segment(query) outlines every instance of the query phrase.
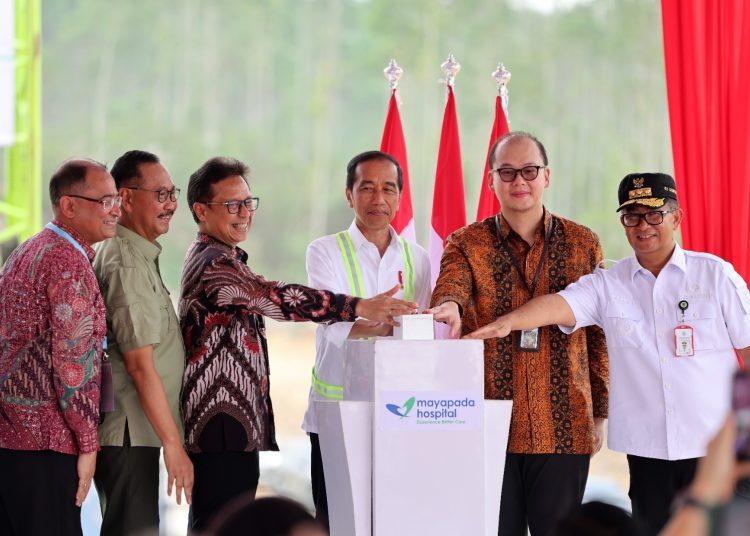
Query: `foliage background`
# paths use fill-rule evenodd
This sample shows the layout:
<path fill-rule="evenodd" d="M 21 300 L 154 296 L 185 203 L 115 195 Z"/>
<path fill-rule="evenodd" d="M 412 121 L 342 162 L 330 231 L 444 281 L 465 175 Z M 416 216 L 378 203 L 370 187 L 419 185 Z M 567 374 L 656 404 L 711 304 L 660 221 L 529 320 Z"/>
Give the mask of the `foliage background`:
<path fill-rule="evenodd" d="M 501 60 L 514 75 L 509 86 L 511 128 L 532 131 L 547 145 L 553 177 L 545 202 L 554 211 L 588 225 L 601 235 L 607 258 L 617 258 L 630 252 L 614 213 L 617 183 L 624 174 L 638 170 L 672 170 L 664 74 L 659 2 L 655 0 L 593 0 L 545 12 L 528 8 L 528 2 L 488 0 L 177 0 L 118 2 L 83 0 L 46 0 L 43 5 L 43 165 L 45 181 L 60 161 L 73 155 L 89 156 L 111 164 L 124 151 L 139 147 L 159 153 L 184 195 L 189 174 L 210 157 L 219 154 L 235 156 L 252 166 L 251 188 L 262 200 L 247 247 L 252 268 L 268 277 L 303 282 L 305 245 L 315 237 L 347 227 L 352 217 L 343 195 L 346 163 L 355 153 L 379 146 L 389 91 L 381 70 L 395 57 L 405 71 L 400 85 L 418 240 L 426 245 L 438 144 L 445 96 L 440 65 L 451 51 L 462 65 L 456 86 L 469 219 L 474 220 L 497 88 L 489 75 Z M 177 291 L 183 255 L 196 230 L 183 199 L 169 234 L 163 238 L 162 270 L 168 287 Z"/>

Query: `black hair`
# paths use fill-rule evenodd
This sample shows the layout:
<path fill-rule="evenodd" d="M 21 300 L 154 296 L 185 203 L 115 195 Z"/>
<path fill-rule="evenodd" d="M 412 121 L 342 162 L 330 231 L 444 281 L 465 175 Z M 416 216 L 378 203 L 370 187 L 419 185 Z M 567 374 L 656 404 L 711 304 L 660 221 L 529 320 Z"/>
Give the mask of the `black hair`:
<path fill-rule="evenodd" d="M 212 158 L 207 161 L 197 170 L 190 176 L 187 191 L 187 202 L 194 220 L 197 224 L 199 220 L 193 210 L 193 204 L 200 201 L 204 202 L 210 200 L 212 185 L 225 179 L 232 176 L 240 176 L 247 183 L 248 166 L 239 160 L 234 158 L 217 156 Z"/>
<path fill-rule="evenodd" d="M 540 140 L 530 133 L 522 131 L 511 131 L 498 138 L 493 144 L 489 152 L 488 161 L 490 170 L 494 168 L 494 158 L 498 147 L 505 142 L 511 139 L 520 138 L 525 138 L 529 139 L 535 143 L 540 153 L 544 167 L 548 165 L 548 159 L 545 147 Z"/>
<path fill-rule="evenodd" d="M 117 188 L 119 189 L 127 184 L 131 184 L 136 179 L 141 179 L 142 177 L 139 166 L 145 163 L 160 163 L 159 159 L 155 154 L 141 150 L 130 150 L 119 157 L 115 162 L 111 170 L 111 174 L 114 179 Z"/>
<path fill-rule="evenodd" d="M 359 154 L 352 158 L 347 165 L 346 188 L 352 191 L 356 178 L 356 170 L 358 165 L 367 161 L 381 159 L 387 160 L 394 164 L 397 170 L 397 186 L 400 193 L 403 188 L 403 171 L 400 164 L 396 158 L 389 154 L 378 150 L 371 150 Z"/>
<path fill-rule="evenodd" d="M 593 501 L 581 505 L 575 508 L 559 522 L 553 533 L 556 536 L 637 536 L 643 533 L 640 526 L 627 512 L 620 508 L 600 501 Z"/>
<path fill-rule="evenodd" d="M 53 207 L 58 207 L 60 198 L 77 190 L 84 184 L 89 169 L 99 169 L 107 172 L 107 166 L 92 159 L 73 159 L 63 162 L 50 178 L 49 189 L 50 200 Z"/>
<path fill-rule="evenodd" d="M 214 519 L 207 533 L 217 536 L 245 536 L 249 534 L 256 536 L 288 536 L 297 529 L 303 527 L 318 527 L 322 532 L 322 527 L 302 505 L 290 499 L 282 497 L 264 497 L 255 500 L 251 494 L 247 494 L 236 499 L 223 509 Z"/>

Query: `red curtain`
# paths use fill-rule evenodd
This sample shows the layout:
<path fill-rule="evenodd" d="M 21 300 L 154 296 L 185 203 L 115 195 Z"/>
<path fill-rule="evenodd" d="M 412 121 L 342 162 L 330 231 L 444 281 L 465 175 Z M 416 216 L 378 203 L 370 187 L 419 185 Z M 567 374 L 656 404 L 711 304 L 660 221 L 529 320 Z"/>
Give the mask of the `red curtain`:
<path fill-rule="evenodd" d="M 688 249 L 713 253 L 731 262 L 746 281 L 750 275 L 749 247 L 750 243 L 750 3 L 743 0 L 661 0 L 667 88 L 675 174 L 680 202 L 685 211 L 682 233 L 683 244 Z"/>

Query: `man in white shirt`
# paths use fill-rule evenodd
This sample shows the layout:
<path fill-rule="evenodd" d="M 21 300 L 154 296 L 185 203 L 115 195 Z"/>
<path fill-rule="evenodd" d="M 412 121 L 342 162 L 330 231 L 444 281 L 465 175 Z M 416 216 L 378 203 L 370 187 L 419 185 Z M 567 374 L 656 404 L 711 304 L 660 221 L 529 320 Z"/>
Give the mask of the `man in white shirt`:
<path fill-rule="evenodd" d="M 698 458 L 704 456 L 708 441 L 717 431 L 730 408 L 731 378 L 737 367 L 735 349 L 747 367 L 750 363 L 750 293 L 746 284 L 729 263 L 713 255 L 682 250 L 673 237 L 683 219 L 673 177 L 660 173 L 627 174 L 618 190 L 622 225 L 635 255 L 618 261 L 610 270 L 598 269 L 556 294 L 540 297 L 470 334 L 470 338 L 505 337 L 512 331 L 557 323 L 566 334 L 593 323 L 604 328 L 610 359 L 609 448 L 627 453 L 631 479 L 629 492 L 635 517 L 649 534 L 656 534 L 666 523 L 674 496 L 692 481 Z"/>
<path fill-rule="evenodd" d="M 394 296 L 407 300 L 417 302 L 421 308 L 428 308 L 431 294 L 429 257 L 424 249 L 398 236 L 390 224 L 398 210 L 403 183 L 403 175 L 399 162 L 389 154 L 378 151 L 367 151 L 356 156 L 347 164 L 346 199 L 356 216 L 347 230 L 315 240 L 308 246 L 306 260 L 309 284 L 314 287 L 364 297 L 375 296 L 401 282 L 403 288 Z M 303 428 L 311 437 L 311 473 L 313 497 L 316 508 L 316 518 L 328 526 L 327 498 L 314 407 L 314 400 L 333 400 L 342 398 L 344 346 L 346 339 L 391 335 L 393 329 L 385 324 L 359 319 L 354 322 L 344 322 L 318 327 L 316 338 L 316 361 Z"/>

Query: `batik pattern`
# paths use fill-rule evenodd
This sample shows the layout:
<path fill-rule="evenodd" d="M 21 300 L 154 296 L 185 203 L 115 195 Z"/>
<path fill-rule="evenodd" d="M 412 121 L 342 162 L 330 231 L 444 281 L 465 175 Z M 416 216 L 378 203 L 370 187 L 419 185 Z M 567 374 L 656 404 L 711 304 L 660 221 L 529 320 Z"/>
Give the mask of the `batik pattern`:
<path fill-rule="evenodd" d="M 540 328 L 540 352 L 529 352 L 518 350 L 519 331 L 501 339 L 496 338 L 485 340 L 485 395 L 487 399 L 514 400 L 508 450 L 515 453 L 591 453 L 593 448 L 593 418 L 607 416 L 608 382 L 608 359 L 603 334 L 597 327 L 581 329 L 568 336 L 553 326 Z M 432 298 L 432 306 L 454 300 L 462 309 L 462 333 L 466 334 L 493 321 L 498 317 L 526 303 L 531 297 L 500 241 L 493 216 L 458 230 L 448 238 L 441 263 L 441 269 Z M 544 262 L 534 296 L 557 292 L 583 275 L 591 273 L 601 260 L 602 253 L 598 238 L 592 231 L 569 220 L 555 216 L 555 224 L 546 256 L 542 259 L 545 235 L 550 226 L 551 214 L 546 211 L 543 223 L 537 228 L 534 243 L 531 247 L 500 218 L 500 231 L 525 274 L 529 286 L 539 262 Z"/>
<path fill-rule="evenodd" d="M 263 317 L 289 321 L 311 321 L 322 323 L 337 321 L 354 321 L 357 298 L 279 281 L 270 281 L 254 273 L 247 265 L 247 255 L 242 249 L 228 246 L 204 234 L 200 234 L 187 253 L 182 279 L 179 316 L 188 359 L 183 382 L 182 403 L 187 449 L 192 452 L 200 452 L 199 439 L 206 424 L 214 417 L 222 413 L 231 416 L 244 428 L 248 441 L 245 451 L 276 449 L 272 406 L 270 396 L 268 355 Z"/>

